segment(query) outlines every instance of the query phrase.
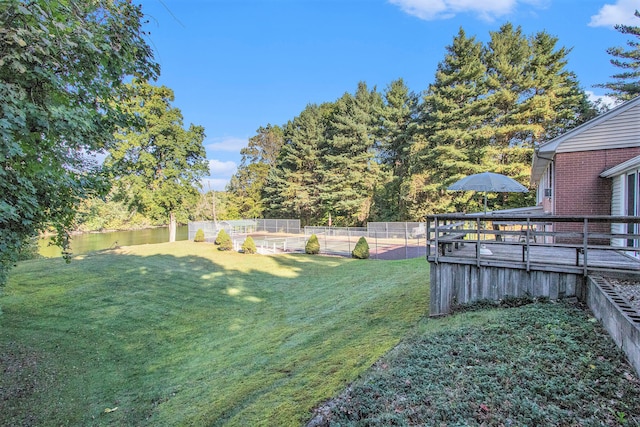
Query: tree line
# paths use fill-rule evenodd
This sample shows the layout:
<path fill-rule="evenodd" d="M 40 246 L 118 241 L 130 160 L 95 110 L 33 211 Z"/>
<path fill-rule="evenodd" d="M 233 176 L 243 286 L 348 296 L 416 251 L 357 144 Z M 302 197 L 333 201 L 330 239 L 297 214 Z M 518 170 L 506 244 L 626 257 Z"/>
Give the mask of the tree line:
<path fill-rule="evenodd" d="M 589 102 L 574 73 L 567 69 L 568 48 L 558 46 L 558 39 L 543 31 L 527 37 L 520 28 L 506 22 L 484 45 L 460 29 L 438 65 L 434 81 L 422 94 L 413 93 L 401 79 L 393 81 L 381 93 L 361 81 L 353 94 L 346 93 L 334 102 L 308 105 L 300 114 L 282 126 L 268 125 L 260 128 L 242 152 L 242 161 L 227 189 L 239 201 L 242 216 L 300 218 L 304 224 L 327 224 L 330 217 L 334 225 L 353 226 L 369 221 L 393 221 L 420 220 L 429 213 L 479 210 L 481 199 L 471 193 L 454 193 L 446 190 L 447 186 L 464 176 L 485 171 L 503 173 L 527 185 L 534 146 L 574 127 L 596 115 L 599 107 Z M 534 193 L 524 194 L 498 194 L 490 196 L 491 208 L 498 209 L 533 204 Z"/>
<path fill-rule="evenodd" d="M 118 224 L 170 224 L 213 215 L 209 208 L 215 205 L 220 218 L 261 217 L 295 217 L 307 224 L 357 225 L 370 220 L 418 220 L 428 213 L 479 209 L 479 201 L 471 195 L 447 192 L 446 186 L 464 175 L 487 170 L 505 173 L 526 184 L 534 146 L 583 122 L 598 112 L 598 106 L 589 103 L 574 74 L 567 69 L 568 49 L 558 46 L 558 39 L 544 32 L 529 36 L 507 22 L 484 45 L 460 30 L 437 69 L 434 81 L 421 95 L 410 91 L 401 78 L 392 82 L 381 92 L 361 81 L 353 94 L 346 93 L 334 102 L 308 105 L 300 114 L 283 125 L 263 125 L 241 152 L 242 161 L 225 192 L 199 193 L 201 179 L 207 174 L 203 127 L 192 124 L 185 129 L 180 110 L 172 105 L 174 96 L 170 88 L 151 85 L 161 72 L 141 26 L 145 19 L 141 7 L 126 0 L 51 1 L 47 0 L 9 0 L 0 4 L 0 21 L 6 24 L 0 33 L 0 283 L 5 284 L 8 272 L 32 239 L 44 231 L 55 230 L 54 242 L 69 257 L 70 232 L 78 228 L 118 228 Z M 621 100 L 639 94 L 640 65 L 637 42 L 629 42 L 630 49 L 611 48 L 612 63 L 624 70 L 604 86 Z M 532 195 L 496 195 L 489 201 L 494 209 L 532 203 Z M 615 26 L 620 32 L 640 37 L 640 27 Z"/>
<path fill-rule="evenodd" d="M 360 225 L 368 221 L 419 221 L 430 213 L 480 211 L 482 200 L 477 194 L 446 191 L 449 185 L 467 175 L 487 171 L 505 174 L 528 186 L 533 152 L 536 146 L 555 137 L 592 118 L 608 108 L 598 102 L 592 103 L 567 65 L 570 49 L 558 45 L 558 39 L 544 31 L 529 36 L 507 22 L 491 35 L 485 45 L 460 29 L 437 67 L 433 82 L 421 93 L 412 92 L 401 78 L 392 82 L 381 92 L 361 81 L 353 94 L 346 93 L 334 102 L 307 105 L 301 113 L 285 124 L 261 126 L 243 150 L 241 164 L 227 187 L 228 196 L 240 217 L 300 218 L 303 224 Z M 630 40 L 630 49 L 610 47 L 611 63 L 624 71 L 612 76 L 613 81 L 598 86 L 609 90 L 609 95 L 623 102 L 640 94 L 639 43 Z M 534 205 L 535 192 L 525 194 L 489 194 L 489 204 L 493 210 Z M 616 25 L 618 32 L 640 37 L 640 26 Z"/>

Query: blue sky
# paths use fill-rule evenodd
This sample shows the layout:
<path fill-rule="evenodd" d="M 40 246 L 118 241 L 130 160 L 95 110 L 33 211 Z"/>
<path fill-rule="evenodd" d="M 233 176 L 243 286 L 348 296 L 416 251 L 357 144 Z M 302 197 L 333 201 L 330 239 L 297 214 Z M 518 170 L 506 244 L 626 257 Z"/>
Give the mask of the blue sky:
<path fill-rule="evenodd" d="M 433 80 L 437 66 L 461 26 L 469 36 L 484 42 L 506 21 L 521 26 L 527 36 L 543 30 L 559 38 L 558 45 L 572 48 L 567 69 L 576 73 L 583 88 L 599 97 L 605 91 L 592 85 L 607 82 L 618 70 L 610 64 L 606 48 L 625 45 L 631 38 L 614 30 L 613 24 L 640 25 L 640 19 L 633 16 L 634 9 L 640 9 L 639 0 L 264 0 L 133 0 L 140 3 L 148 21 L 149 41 L 161 66 L 161 75 L 157 83 L 170 87 L 175 93 L 174 106 L 181 109 L 186 127 L 191 123 L 204 126 L 206 134 L 205 145 L 211 171 L 203 189 L 223 190 L 240 161 L 240 151 L 260 126 L 285 124 L 296 116 L 310 103 L 332 102 L 347 92 L 354 93 L 360 80 L 381 91 L 394 80 L 402 78 L 411 90 L 422 93 Z"/>

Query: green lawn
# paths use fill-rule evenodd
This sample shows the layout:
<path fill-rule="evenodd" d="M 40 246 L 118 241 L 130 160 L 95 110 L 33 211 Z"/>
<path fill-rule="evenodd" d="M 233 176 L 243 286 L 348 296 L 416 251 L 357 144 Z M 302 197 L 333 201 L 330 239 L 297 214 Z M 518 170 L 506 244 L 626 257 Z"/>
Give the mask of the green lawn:
<path fill-rule="evenodd" d="M 68 265 L 59 259 L 27 261 L 15 267 L 0 299 L 0 425 L 248 425 L 298 426 L 310 418 L 312 408 L 340 392 L 399 341 L 428 311 L 428 264 L 422 259 L 402 261 L 364 261 L 304 255 L 266 256 L 218 252 L 211 244 L 180 242 L 172 244 L 148 245 L 80 257 Z"/>

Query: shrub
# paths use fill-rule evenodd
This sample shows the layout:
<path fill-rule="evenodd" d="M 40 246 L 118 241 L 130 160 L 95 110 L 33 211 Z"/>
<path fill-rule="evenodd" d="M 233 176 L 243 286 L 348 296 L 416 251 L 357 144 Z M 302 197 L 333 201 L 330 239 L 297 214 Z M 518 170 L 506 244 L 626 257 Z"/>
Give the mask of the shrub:
<path fill-rule="evenodd" d="M 230 237 L 227 232 L 223 229 L 218 233 L 216 240 L 215 239 L 215 244 L 219 246 L 218 249 L 222 251 L 225 251 L 232 250 L 233 247 L 231 238 Z"/>
<path fill-rule="evenodd" d="M 320 251 L 320 245 L 317 236 L 313 233 L 308 240 L 305 246 L 305 253 L 310 254 L 318 254 Z"/>
<path fill-rule="evenodd" d="M 204 242 L 205 240 L 204 232 L 202 229 L 198 229 L 196 232 L 194 240 L 194 242 Z"/>
<path fill-rule="evenodd" d="M 257 253 L 257 249 L 254 241 L 251 236 L 247 236 L 241 247 L 243 253 L 248 254 L 253 254 Z"/>
<path fill-rule="evenodd" d="M 368 259 L 370 255 L 369 250 L 369 246 L 365 238 L 366 237 L 361 237 L 358 241 L 352 252 L 352 256 L 353 258 L 362 259 Z"/>

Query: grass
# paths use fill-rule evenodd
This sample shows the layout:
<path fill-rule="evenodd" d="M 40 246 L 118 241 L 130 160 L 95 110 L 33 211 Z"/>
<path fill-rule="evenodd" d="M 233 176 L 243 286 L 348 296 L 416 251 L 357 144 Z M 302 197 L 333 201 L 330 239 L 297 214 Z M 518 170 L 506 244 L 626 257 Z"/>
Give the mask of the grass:
<path fill-rule="evenodd" d="M 139 246 L 77 258 L 67 266 L 59 258 L 21 262 L 13 271 L 0 299 L 0 425 L 197 425 L 269 425 L 288 426 L 301 425 L 312 416 L 311 409 L 341 391 L 398 342 L 428 310 L 428 266 L 424 259 L 380 262 L 300 255 L 272 257 L 221 252 L 212 245 L 189 242 Z"/>
<path fill-rule="evenodd" d="M 321 416 L 314 419 L 315 426 L 460 425 L 503 426 L 544 425 L 581 426 L 640 426 L 640 381 L 600 325 L 582 308 L 563 304 L 537 303 L 513 308 L 468 310 L 442 319 L 428 319 L 428 267 L 423 259 L 379 262 L 301 255 L 270 257 L 216 251 L 212 244 L 182 243 L 140 246 L 76 258 L 69 266 L 58 259 L 20 262 L 0 300 L 0 425 L 195 425 L 239 425 L 300 426 L 312 418 L 312 408 L 321 405 Z"/>
<path fill-rule="evenodd" d="M 425 319 L 403 341 L 341 395 L 324 406 L 320 416 L 314 420 L 316 426 L 407 426 L 411 425 L 450 426 L 476 425 L 483 426 L 593 426 L 640 425 L 640 383 L 634 371 L 600 325 L 583 309 L 563 304 L 537 303 L 516 308 L 490 309 L 460 313 L 443 319 Z"/>

